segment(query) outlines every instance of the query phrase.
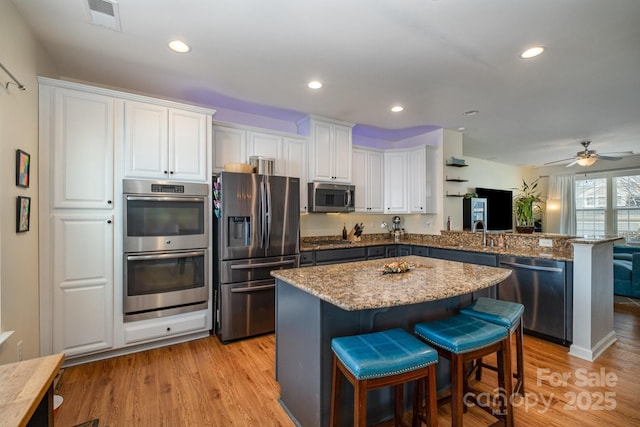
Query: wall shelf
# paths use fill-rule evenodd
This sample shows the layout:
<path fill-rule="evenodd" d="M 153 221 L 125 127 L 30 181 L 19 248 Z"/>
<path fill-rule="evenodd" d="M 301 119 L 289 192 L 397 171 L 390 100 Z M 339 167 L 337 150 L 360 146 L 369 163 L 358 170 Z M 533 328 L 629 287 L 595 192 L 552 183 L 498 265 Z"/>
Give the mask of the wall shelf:
<path fill-rule="evenodd" d="M 447 191 L 446 197 L 461 197 L 459 198 L 465 197 L 465 195 L 459 194 L 449 194 Z"/>
<path fill-rule="evenodd" d="M 467 164 L 463 164 L 449 163 L 445 163 L 446 166 L 455 167 L 465 167 L 470 166 Z"/>
<path fill-rule="evenodd" d="M 446 178 L 446 181 L 449 182 L 468 182 L 468 180 L 467 179 L 453 178 Z"/>

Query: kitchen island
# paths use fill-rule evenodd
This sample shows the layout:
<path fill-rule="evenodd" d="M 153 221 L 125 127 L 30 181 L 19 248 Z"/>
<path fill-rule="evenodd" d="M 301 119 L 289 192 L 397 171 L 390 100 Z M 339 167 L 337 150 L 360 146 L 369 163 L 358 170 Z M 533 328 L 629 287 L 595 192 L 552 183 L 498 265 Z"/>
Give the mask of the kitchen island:
<path fill-rule="evenodd" d="M 302 426 L 327 426 L 329 421 L 332 352 L 331 341 L 333 337 L 366 333 L 397 327 L 412 331 L 415 323 L 451 316 L 473 300 L 473 292 L 496 285 L 509 276 L 511 271 L 506 269 L 415 256 L 273 271 L 276 280 L 276 377 L 281 389 L 280 401 L 295 423 Z M 368 396 L 368 422 L 378 422 L 392 417 L 391 393 L 387 388 L 370 392 Z M 396 261 L 409 263 L 412 267 L 407 273 L 381 274 L 382 265 Z M 449 365 L 442 358 L 437 368 L 438 388 L 448 385 Z M 345 383 L 342 406 L 352 408 L 352 394 Z M 344 409 L 341 425 L 352 425 L 352 411 Z M 407 393 L 407 404 L 411 396 Z"/>

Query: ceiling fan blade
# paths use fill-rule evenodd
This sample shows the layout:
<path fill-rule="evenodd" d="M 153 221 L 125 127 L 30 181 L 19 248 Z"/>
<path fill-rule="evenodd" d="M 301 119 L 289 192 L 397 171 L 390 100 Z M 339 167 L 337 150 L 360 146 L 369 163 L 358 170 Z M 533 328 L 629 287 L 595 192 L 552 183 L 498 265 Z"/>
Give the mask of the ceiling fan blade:
<path fill-rule="evenodd" d="M 599 159 L 606 160 L 617 161 L 622 159 L 622 157 L 618 157 L 601 155 L 600 156 L 599 154 L 595 156 Z"/>
<path fill-rule="evenodd" d="M 571 163 L 567 164 L 566 167 L 570 167 L 576 164 L 578 160 L 579 159 L 574 159 Z"/>
<path fill-rule="evenodd" d="M 616 157 L 621 156 L 633 155 L 635 153 L 632 151 L 624 151 L 622 152 L 609 152 L 601 153 L 601 155 L 605 155 L 616 156 Z"/>
<path fill-rule="evenodd" d="M 561 163 L 573 160 L 576 158 L 574 157 L 570 157 L 572 158 L 568 158 L 560 160 L 544 163 L 544 165 L 549 165 Z"/>

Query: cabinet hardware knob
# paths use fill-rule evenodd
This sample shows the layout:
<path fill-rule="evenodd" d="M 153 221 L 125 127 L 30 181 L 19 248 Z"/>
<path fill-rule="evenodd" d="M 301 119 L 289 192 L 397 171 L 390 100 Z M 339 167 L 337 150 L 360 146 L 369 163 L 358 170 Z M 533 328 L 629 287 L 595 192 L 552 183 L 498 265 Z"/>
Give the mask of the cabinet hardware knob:
<path fill-rule="evenodd" d="M 168 174 L 168 171 L 166 170 L 162 172 L 165 174 Z"/>
<path fill-rule="evenodd" d="M 112 223 L 112 220 L 107 220 L 107 223 L 110 224 Z"/>
<path fill-rule="evenodd" d="M 168 173 L 173 174 L 174 174 L 174 171 L 171 171 Z"/>
<path fill-rule="evenodd" d="M 169 332 L 171 331 L 171 328 L 169 327 L 167 327 L 166 331 Z"/>
<path fill-rule="evenodd" d="M 112 201 L 110 200 L 107 201 L 108 204 L 112 204 Z"/>

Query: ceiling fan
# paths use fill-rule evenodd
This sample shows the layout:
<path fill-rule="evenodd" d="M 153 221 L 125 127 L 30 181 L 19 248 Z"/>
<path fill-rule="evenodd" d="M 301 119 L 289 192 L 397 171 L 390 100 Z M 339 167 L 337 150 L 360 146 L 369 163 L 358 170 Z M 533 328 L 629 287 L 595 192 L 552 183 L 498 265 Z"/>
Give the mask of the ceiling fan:
<path fill-rule="evenodd" d="M 575 164 L 586 167 L 594 164 L 599 159 L 617 161 L 622 159 L 621 155 L 633 154 L 633 152 L 605 153 L 606 154 L 615 154 L 615 156 L 607 155 L 597 154 L 595 150 L 589 150 L 590 140 L 586 140 L 579 143 L 584 147 L 584 150 L 577 152 L 575 157 L 544 163 L 547 165 L 555 164 L 570 161 L 566 166 L 567 167 L 573 166 Z"/>

